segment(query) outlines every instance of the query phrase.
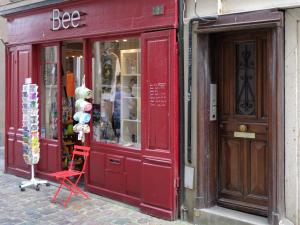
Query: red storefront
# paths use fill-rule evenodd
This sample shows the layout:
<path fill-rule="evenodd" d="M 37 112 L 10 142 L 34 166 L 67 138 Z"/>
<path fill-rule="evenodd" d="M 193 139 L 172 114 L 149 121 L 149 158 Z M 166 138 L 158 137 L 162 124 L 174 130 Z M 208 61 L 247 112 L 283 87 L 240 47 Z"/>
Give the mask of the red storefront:
<path fill-rule="evenodd" d="M 88 191 L 113 198 L 139 207 L 143 212 L 167 219 L 175 219 L 177 214 L 178 160 L 178 58 L 176 37 L 177 19 L 177 0 L 128 0 L 124 1 L 112 0 L 73 0 L 60 3 L 38 3 L 22 9 L 16 9 L 5 14 L 9 30 L 6 63 L 6 149 L 5 168 L 6 172 L 29 178 L 29 167 L 24 163 L 22 148 L 22 87 L 26 77 L 32 77 L 34 83 L 39 84 L 39 90 L 41 157 L 39 163 L 36 167 L 37 175 L 42 178 L 50 179 L 49 173 L 65 169 L 68 163 L 68 155 L 76 141 L 76 135 L 71 131 L 74 123 L 72 116 L 75 110 L 74 88 L 80 85 L 83 75 L 85 75 L 87 86 L 94 91 L 92 118 L 90 123 L 91 133 L 87 135 L 87 144 L 92 147 L 85 179 L 85 187 Z"/>

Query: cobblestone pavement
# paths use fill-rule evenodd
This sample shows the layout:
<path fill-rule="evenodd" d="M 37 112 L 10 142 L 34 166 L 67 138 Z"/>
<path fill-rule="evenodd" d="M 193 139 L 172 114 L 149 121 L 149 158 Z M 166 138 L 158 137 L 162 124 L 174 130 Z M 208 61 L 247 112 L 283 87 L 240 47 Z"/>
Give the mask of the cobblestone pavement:
<path fill-rule="evenodd" d="M 38 192 L 31 188 L 27 188 L 25 192 L 20 192 L 18 185 L 24 179 L 11 175 L 3 173 L 3 152 L 0 148 L 0 191 L 1 195 L 0 200 L 0 224 L 7 225 L 30 225 L 41 224 L 45 225 L 58 224 L 67 225 L 65 224 L 84 225 L 86 224 L 91 225 L 130 225 L 138 224 L 153 225 L 180 225 L 178 224 L 188 225 L 188 223 L 177 221 L 170 222 L 158 219 L 141 213 L 135 208 L 97 195 L 89 194 L 90 198 L 89 200 L 84 199 L 80 196 L 73 196 L 65 209 L 59 200 L 65 199 L 67 195 L 67 191 L 63 191 L 58 197 L 58 203 L 54 204 L 50 202 L 51 199 L 56 189 L 56 187 L 52 185 L 50 187 L 42 186 L 40 191 Z"/>

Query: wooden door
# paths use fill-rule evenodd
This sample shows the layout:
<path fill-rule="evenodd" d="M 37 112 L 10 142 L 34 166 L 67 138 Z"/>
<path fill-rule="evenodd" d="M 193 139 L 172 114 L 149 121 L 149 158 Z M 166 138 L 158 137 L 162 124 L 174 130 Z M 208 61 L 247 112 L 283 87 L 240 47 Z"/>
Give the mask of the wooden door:
<path fill-rule="evenodd" d="M 178 78 L 177 55 L 176 30 L 161 31 L 142 34 L 142 133 L 142 200 L 141 207 L 143 212 L 167 219 L 175 219 L 177 210 L 178 167 Z"/>
<path fill-rule="evenodd" d="M 32 45 L 25 45 L 10 48 L 7 55 L 8 59 L 7 78 L 6 101 L 6 125 L 7 129 L 6 134 L 6 152 L 7 156 L 6 167 L 7 171 L 15 174 L 21 176 L 29 176 L 29 166 L 25 162 L 23 158 L 23 149 L 22 108 L 22 87 L 25 82 L 26 78 L 32 77 Z"/>
<path fill-rule="evenodd" d="M 267 215 L 269 196 L 269 157 L 271 149 L 268 148 L 268 81 L 268 32 L 260 31 L 262 32 L 246 32 L 247 34 L 234 33 L 217 36 L 216 42 L 218 46 L 216 51 L 217 59 L 219 103 L 219 143 L 218 156 L 219 160 L 218 204 L 235 209 L 252 213 L 263 215 Z"/>

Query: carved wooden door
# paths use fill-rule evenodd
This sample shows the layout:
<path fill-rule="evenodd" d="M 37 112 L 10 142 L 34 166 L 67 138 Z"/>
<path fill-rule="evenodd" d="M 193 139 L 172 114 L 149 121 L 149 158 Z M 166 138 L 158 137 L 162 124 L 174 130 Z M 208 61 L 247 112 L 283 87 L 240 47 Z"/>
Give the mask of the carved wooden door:
<path fill-rule="evenodd" d="M 219 146 L 218 155 L 219 161 L 218 204 L 227 207 L 239 210 L 262 215 L 267 215 L 269 195 L 268 191 L 269 175 L 269 157 L 271 149 L 268 148 L 268 104 L 267 100 L 268 90 L 267 82 L 268 76 L 268 32 L 247 32 L 247 34 L 234 33 L 217 36 L 217 59 L 219 95 Z"/>

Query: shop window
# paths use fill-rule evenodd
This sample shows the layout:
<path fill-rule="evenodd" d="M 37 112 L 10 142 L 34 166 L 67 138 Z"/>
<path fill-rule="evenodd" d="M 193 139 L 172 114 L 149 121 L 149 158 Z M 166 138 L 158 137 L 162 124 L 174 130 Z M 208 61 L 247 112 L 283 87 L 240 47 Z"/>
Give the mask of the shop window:
<path fill-rule="evenodd" d="M 40 89 L 41 95 L 41 137 L 48 139 L 58 139 L 58 123 L 57 92 L 58 94 L 57 85 L 57 76 L 58 48 L 54 46 L 46 47 L 41 49 L 41 91 Z"/>
<path fill-rule="evenodd" d="M 93 109 L 93 137 L 95 141 L 99 141 L 107 143 L 113 143 L 132 148 L 140 149 L 141 139 L 141 88 L 140 49 L 140 43 L 138 39 L 128 39 L 126 40 L 119 40 L 98 42 L 94 42 L 93 47 L 93 56 L 92 60 L 94 100 Z"/>

